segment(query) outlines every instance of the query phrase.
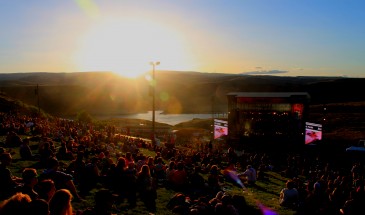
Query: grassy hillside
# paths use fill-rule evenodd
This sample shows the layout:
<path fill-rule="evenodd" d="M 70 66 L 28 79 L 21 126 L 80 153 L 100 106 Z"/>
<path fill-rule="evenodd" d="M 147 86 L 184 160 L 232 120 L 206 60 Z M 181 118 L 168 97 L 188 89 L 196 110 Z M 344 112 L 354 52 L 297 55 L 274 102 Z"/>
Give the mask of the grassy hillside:
<path fill-rule="evenodd" d="M 340 103 L 316 104 L 310 105 L 308 121 L 323 124 L 324 140 L 330 143 L 334 142 L 343 144 L 352 144 L 361 139 L 365 139 L 365 102 L 342 102 Z M 35 105 L 29 105 L 27 101 L 22 101 L 12 98 L 0 92 L 0 111 L 5 112 L 13 111 L 22 112 L 28 115 L 38 115 L 38 107 Z M 192 128 L 197 129 L 202 129 L 209 133 L 211 131 L 212 119 L 195 119 L 191 121 L 182 123 L 172 126 L 166 124 L 156 123 L 156 125 L 159 129 L 162 132 L 174 130 L 180 130 Z M 112 120 L 105 120 L 104 123 L 110 123 L 120 127 L 121 128 L 128 128 L 136 134 L 150 132 L 151 128 L 151 121 L 145 120 L 119 119 L 114 119 Z M 48 103 L 52 104 L 62 111 L 62 110 L 66 112 L 76 106 L 69 105 L 66 103 Z M 71 100 L 76 97 L 76 93 L 68 95 L 64 95 L 64 97 L 58 97 L 59 100 Z M 76 90 L 71 87 L 67 90 L 75 90 L 75 92 L 79 92 L 83 91 L 77 88 Z M 45 111 L 41 105 L 41 113 L 45 115 Z M 97 108 L 97 104 L 90 106 L 93 108 Z M 87 105 L 84 104 L 83 108 L 87 110 Z M 110 110 L 108 106 L 104 110 Z M 28 89 L 28 94 L 32 92 Z M 103 103 L 102 103 L 99 105 L 108 105 Z M 72 116 L 75 117 L 76 113 Z"/>
<path fill-rule="evenodd" d="M 264 205 L 279 213 L 281 215 L 292 215 L 296 213 L 294 211 L 280 206 L 278 199 L 280 190 L 285 186 L 285 181 L 288 179 L 275 172 L 267 172 L 268 179 L 264 181 L 258 181 L 257 186 L 249 188 L 246 192 L 242 192 L 242 190 L 230 182 L 224 182 L 223 186 L 225 191 L 226 192 L 232 195 L 237 195 L 244 196 L 248 205 L 252 210 L 252 214 L 260 214 L 258 206 L 259 203 Z M 174 190 L 164 187 L 159 187 L 157 190 L 157 195 L 158 197 L 156 201 L 157 210 L 156 214 L 165 215 L 169 215 L 173 214 L 166 206 L 169 201 L 176 192 Z M 13 159 L 10 169 L 15 176 L 21 177 L 22 170 L 26 167 L 33 167 L 37 166 L 36 161 L 26 161 L 21 159 L 18 150 L 14 148 L 8 148 L 7 150 L 11 152 Z M 132 209 L 128 207 L 127 201 L 117 202 L 113 210 L 113 213 L 118 214 L 143 215 L 148 213 L 142 201 L 138 200 L 136 207 Z M 84 197 L 85 201 L 77 202 L 73 201 L 72 205 L 75 211 L 80 210 L 85 210 L 86 208 L 94 206 L 94 196 L 97 191 L 103 187 L 103 185 L 99 183 L 89 194 Z M 34 154 L 38 153 L 38 141 L 31 141 L 30 146 Z M 141 149 L 141 151 L 144 155 L 155 157 L 155 152 L 145 149 Z M 60 168 L 66 167 L 70 161 L 62 160 Z M 5 142 L 5 136 L 0 136 L 0 142 Z M 202 174 L 203 178 L 207 179 L 207 174 Z M 61 145 L 56 141 L 56 146 L 57 148 Z M 38 169 L 38 173 L 42 173 L 43 169 Z"/>
<path fill-rule="evenodd" d="M 355 141 L 355 138 L 364 138 L 365 120 L 365 102 L 348 102 L 344 103 L 332 103 L 325 106 L 321 105 L 311 105 L 310 120 L 318 122 L 323 121 L 325 132 L 325 138 L 332 141 L 338 141 L 342 140 L 348 142 Z M 224 190 L 231 194 L 235 194 L 244 196 L 248 204 L 258 214 L 258 205 L 262 204 L 272 209 L 282 215 L 291 215 L 296 213 L 293 211 L 279 206 L 278 199 L 278 195 L 284 184 L 287 179 L 274 171 L 269 171 L 267 180 L 258 181 L 257 186 L 249 188 L 247 192 L 244 192 L 236 186 L 228 182 L 224 182 Z M 160 130 L 176 129 L 185 131 L 180 135 L 191 136 L 193 132 L 211 129 L 211 120 L 195 119 L 189 122 L 185 122 L 172 127 L 172 126 L 157 123 L 157 129 Z M 0 111 L 17 111 L 25 113 L 33 113 L 26 111 L 37 110 L 34 106 L 30 106 L 16 100 L 0 95 Z M 175 192 L 171 189 L 159 188 L 157 193 L 158 197 L 157 204 L 157 214 L 173 214 L 166 208 L 166 204 Z M 111 120 L 105 121 L 102 123 L 109 123 L 120 127 L 124 127 L 128 126 L 132 129 L 140 129 L 141 125 L 146 126 L 146 130 L 151 128 L 151 121 L 125 119 Z M 12 152 L 14 160 L 10 168 L 15 176 L 20 176 L 23 169 L 35 165 L 35 161 L 25 161 L 21 160 L 17 149 L 8 149 Z M 138 201 L 137 207 L 133 209 L 127 209 L 127 202 L 118 203 L 114 212 L 118 214 L 147 214 L 146 209 L 141 201 Z M 96 191 L 102 187 L 100 185 L 91 191 L 90 195 L 85 196 L 85 202 L 73 202 L 74 209 L 83 209 L 93 206 L 93 198 Z M 31 141 L 31 147 L 34 153 L 38 152 L 37 147 L 39 143 Z M 154 152 L 142 148 L 142 152 L 147 155 L 154 156 Z M 0 136 L 0 142 L 4 142 L 6 136 Z M 65 166 L 69 161 L 63 161 Z M 59 147 L 59 143 L 57 143 L 56 147 Z"/>

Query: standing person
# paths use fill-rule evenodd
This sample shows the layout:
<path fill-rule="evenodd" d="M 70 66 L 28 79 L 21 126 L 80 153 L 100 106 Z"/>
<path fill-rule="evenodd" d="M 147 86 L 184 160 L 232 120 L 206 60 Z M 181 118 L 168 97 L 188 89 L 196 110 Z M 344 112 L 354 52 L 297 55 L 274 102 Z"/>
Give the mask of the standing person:
<path fill-rule="evenodd" d="M 157 195 L 155 183 L 151 175 L 150 170 L 148 165 L 143 165 L 140 171 L 137 176 L 137 186 L 139 189 L 140 196 L 142 200 L 147 208 L 148 211 L 154 213 L 156 210 L 156 203 L 155 201 L 157 197 Z"/>
<path fill-rule="evenodd" d="M 50 215 L 73 215 L 73 209 L 71 203 L 72 198 L 72 194 L 68 190 L 64 189 L 61 189 L 57 191 L 56 192 L 51 199 L 49 204 L 50 210 Z"/>
<path fill-rule="evenodd" d="M 229 161 L 229 163 L 235 163 L 233 164 L 237 163 L 238 158 L 236 153 L 232 147 L 231 146 L 228 150 L 227 154 Z"/>
<path fill-rule="evenodd" d="M 176 166 L 176 170 L 172 176 L 171 180 L 174 188 L 181 191 L 185 189 L 188 182 L 188 178 L 187 173 L 185 170 L 184 164 L 182 162 L 178 162 Z"/>
<path fill-rule="evenodd" d="M 209 141 L 208 146 L 209 151 L 207 152 L 212 153 L 213 151 L 213 146 L 212 141 Z"/>
<path fill-rule="evenodd" d="M 120 157 L 114 170 L 109 176 L 111 180 L 112 187 L 116 190 L 120 197 L 124 198 L 125 196 L 127 186 L 130 186 L 125 182 L 127 182 L 126 177 L 126 160 L 122 157 Z"/>
<path fill-rule="evenodd" d="M 220 181 L 219 170 L 217 165 L 212 165 L 210 168 L 209 174 L 208 177 L 208 186 L 210 190 L 210 192 L 215 194 L 220 191 L 221 191 Z"/>
<path fill-rule="evenodd" d="M 133 208 L 136 206 L 136 202 L 137 196 L 136 198 L 137 192 L 137 179 L 136 177 L 137 173 L 134 162 L 130 162 L 132 163 L 129 163 L 128 167 L 125 172 L 126 176 L 126 185 L 127 183 L 126 190 L 126 196 L 128 200 L 130 207 Z"/>
<path fill-rule="evenodd" d="M 85 167 L 86 165 L 84 159 L 84 152 L 81 151 L 77 153 L 76 159 L 72 160 L 68 166 L 66 170 L 66 172 L 73 175 L 75 180 L 77 184 L 82 183 L 86 180 L 88 179 L 84 177 L 85 171 Z"/>
<path fill-rule="evenodd" d="M 85 168 L 81 177 L 83 179 L 81 183 L 79 184 L 81 185 L 80 187 L 83 193 L 86 193 L 90 191 L 97 183 L 101 178 L 100 172 L 98 166 L 100 161 L 99 160 L 97 157 L 94 157 L 90 159 L 90 162 L 85 165 Z"/>
<path fill-rule="evenodd" d="M 45 142 L 42 149 L 40 149 L 40 162 L 43 167 L 46 167 L 48 162 L 50 162 L 48 161 L 54 157 L 54 153 L 52 149 L 51 148 L 50 142 Z"/>
<path fill-rule="evenodd" d="M 156 161 L 157 163 L 155 165 L 155 176 L 157 180 L 157 181 L 162 183 L 166 178 L 166 171 L 165 173 L 166 168 L 165 164 L 163 162 L 162 157 L 157 157 L 157 161 Z"/>
<path fill-rule="evenodd" d="M 176 167 L 176 163 L 174 161 L 170 161 L 170 163 L 169 164 L 167 169 L 166 167 L 166 184 L 164 185 L 171 186 L 172 186 L 172 178 L 175 172 L 176 172 L 175 165 Z"/>
<path fill-rule="evenodd" d="M 129 165 L 129 163 L 134 163 L 134 160 L 131 152 L 127 152 L 125 157 L 126 163 L 127 168 Z"/>

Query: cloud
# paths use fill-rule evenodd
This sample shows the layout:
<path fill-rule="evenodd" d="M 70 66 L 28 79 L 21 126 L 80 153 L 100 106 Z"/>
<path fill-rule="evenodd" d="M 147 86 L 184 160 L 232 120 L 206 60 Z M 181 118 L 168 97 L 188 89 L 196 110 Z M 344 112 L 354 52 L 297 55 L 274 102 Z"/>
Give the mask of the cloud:
<path fill-rule="evenodd" d="M 299 68 L 293 68 L 296 70 L 303 71 L 304 69 L 305 68 L 301 68 L 297 67 Z"/>
<path fill-rule="evenodd" d="M 261 70 L 257 71 L 252 71 L 240 73 L 240 74 L 245 75 L 267 75 L 280 74 L 287 73 L 290 71 L 274 70 Z"/>

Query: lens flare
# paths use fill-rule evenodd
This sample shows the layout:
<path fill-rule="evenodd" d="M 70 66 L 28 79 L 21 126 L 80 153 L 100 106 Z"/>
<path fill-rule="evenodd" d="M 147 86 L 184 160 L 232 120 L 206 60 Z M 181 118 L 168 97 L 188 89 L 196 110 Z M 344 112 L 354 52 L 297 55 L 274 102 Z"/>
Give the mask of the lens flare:
<path fill-rule="evenodd" d="M 236 171 L 230 169 L 226 169 L 224 170 L 223 171 L 223 175 L 233 181 L 238 185 L 244 190 L 246 190 L 246 188 L 240 179 Z"/>
<path fill-rule="evenodd" d="M 163 101 L 168 101 L 170 97 L 168 93 L 166 92 L 161 92 L 160 95 L 160 99 Z"/>
<path fill-rule="evenodd" d="M 263 215 L 279 215 L 279 214 L 270 208 L 266 206 L 261 203 L 257 203 L 257 204 L 261 211 Z"/>
<path fill-rule="evenodd" d="M 89 16 L 93 18 L 95 18 L 99 16 L 99 9 L 97 5 L 91 0 L 75 0 L 78 6 Z"/>

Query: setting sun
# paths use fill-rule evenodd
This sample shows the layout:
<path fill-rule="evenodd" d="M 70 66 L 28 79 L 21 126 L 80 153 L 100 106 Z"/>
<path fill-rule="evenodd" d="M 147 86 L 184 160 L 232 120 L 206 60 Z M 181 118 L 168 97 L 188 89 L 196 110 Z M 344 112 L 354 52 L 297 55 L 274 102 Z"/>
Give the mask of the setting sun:
<path fill-rule="evenodd" d="M 194 67 L 189 51 L 181 35 L 173 29 L 151 21 L 136 19 L 108 19 L 97 23 L 81 38 L 79 45 L 74 58 L 79 70 L 84 71 L 112 71 L 126 77 L 136 77 L 150 70 L 151 70 L 150 61 L 161 61 L 161 67 L 157 69 L 186 70 L 192 70 Z"/>

